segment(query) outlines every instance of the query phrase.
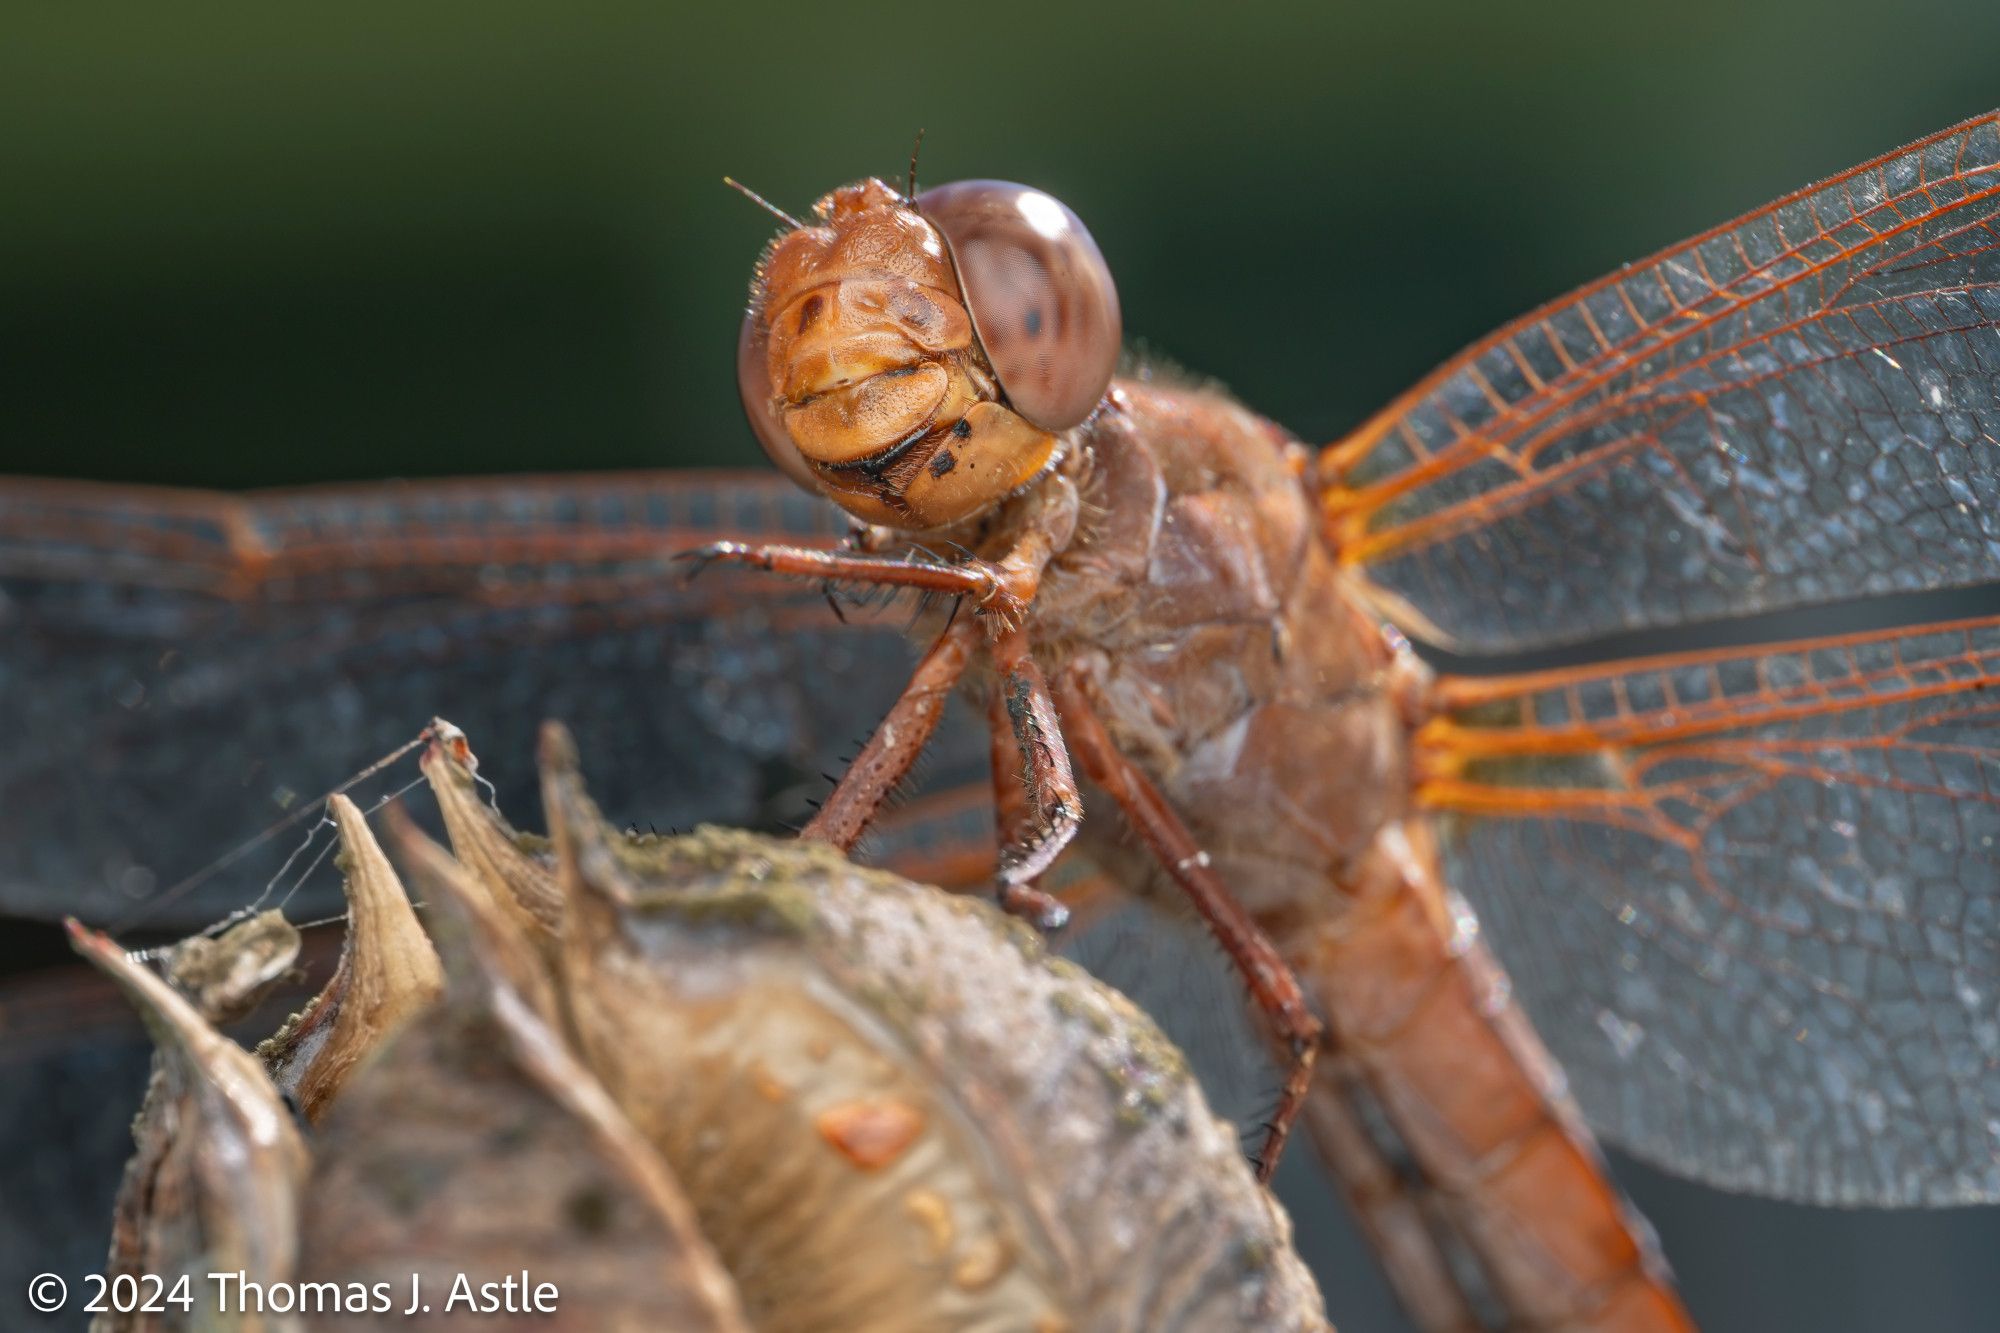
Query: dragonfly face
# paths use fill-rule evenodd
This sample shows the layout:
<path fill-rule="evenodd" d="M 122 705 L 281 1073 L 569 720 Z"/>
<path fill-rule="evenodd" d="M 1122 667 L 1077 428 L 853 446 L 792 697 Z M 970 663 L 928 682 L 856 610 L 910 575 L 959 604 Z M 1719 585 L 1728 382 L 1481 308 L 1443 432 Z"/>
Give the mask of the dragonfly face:
<path fill-rule="evenodd" d="M 1039 190 L 997 181 L 960 181 L 909 199 L 871 178 L 829 193 L 814 207 L 822 225 L 797 227 L 776 239 L 760 264 L 739 341 L 739 385 L 747 416 L 766 451 L 786 474 L 867 522 L 908 529 L 939 528 L 979 514 L 1034 480 L 1056 460 L 1061 433 L 1083 422 L 1101 401 L 1119 354 L 1120 312 L 1109 271 L 1089 234 L 1070 210 Z"/>

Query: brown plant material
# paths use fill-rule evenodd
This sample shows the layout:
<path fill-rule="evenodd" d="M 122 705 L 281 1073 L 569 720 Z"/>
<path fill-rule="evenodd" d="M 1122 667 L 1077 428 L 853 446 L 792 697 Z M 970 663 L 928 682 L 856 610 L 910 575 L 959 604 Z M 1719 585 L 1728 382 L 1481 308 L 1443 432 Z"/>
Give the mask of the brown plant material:
<path fill-rule="evenodd" d="M 478 882 L 490 888 L 498 906 L 517 921 L 529 938 L 552 947 L 562 928 L 562 898 L 546 859 L 545 845 L 511 827 L 497 809 L 483 801 L 478 793 L 470 751 L 459 728 L 438 718 L 432 725 L 449 742 L 427 748 L 420 765 L 441 810 L 453 854 Z"/>
<path fill-rule="evenodd" d="M 335 795 L 328 802 L 342 844 L 338 862 L 343 872 L 348 903 L 348 934 L 338 965 L 320 994 L 259 1050 L 278 1085 L 291 1094 L 308 1122 L 316 1124 L 357 1064 L 403 1024 L 430 1005 L 443 987 L 440 963 L 395 874 L 358 808 L 345 796 Z"/>
<path fill-rule="evenodd" d="M 169 949 L 165 965 L 166 977 L 210 1023 L 225 1024 L 249 1015 L 274 988 L 291 977 L 303 943 L 299 932 L 279 910 L 272 909 L 247 917 L 215 935 L 195 935 Z"/>
<path fill-rule="evenodd" d="M 146 1022 L 157 1044 L 153 1077 L 134 1131 L 137 1150 L 129 1163 L 116 1205 L 107 1277 L 159 1278 L 170 1293 L 186 1278 L 185 1292 L 198 1309 L 215 1303 L 209 1273 L 240 1273 L 249 1281 L 270 1284 L 290 1277 L 295 1256 L 298 1194 L 309 1168 L 308 1153 L 288 1108 L 256 1059 L 214 1029 L 184 996 L 105 937 L 70 921 L 67 925 L 74 948 L 116 982 Z M 99 1332 L 218 1326 L 189 1321 L 175 1305 L 163 1305 L 164 1314 L 107 1314 L 92 1323 Z M 220 1326 L 246 1333 L 292 1327 L 284 1318 L 247 1314 Z"/>
<path fill-rule="evenodd" d="M 544 788 L 555 855 L 530 848 L 476 797 L 464 738 L 444 729 L 426 761 L 458 858 L 392 818 L 396 858 L 428 903 L 427 938 L 357 810 L 337 804 L 353 910 L 347 950 L 325 992 L 265 1048 L 270 1070 L 213 1032 L 171 988 L 100 941 L 93 946 L 151 1012 L 172 1014 L 120 1214 L 113 1267 L 135 1272 L 185 1260 L 297 1284 L 295 1328 L 353 1328 L 357 1311 L 421 1328 L 927 1333 L 1326 1329 L 1318 1297 L 1276 1204 L 1254 1183 L 1229 1127 L 1210 1114 L 1180 1055 L 1130 1002 L 1045 952 L 1039 936 L 983 905 L 853 866 L 830 848 L 708 829 L 683 839 L 618 835 L 587 798 L 567 736 L 552 727 L 544 739 Z M 220 1148 L 277 1123 L 247 1169 L 217 1174 Z M 297 1086 L 317 1129 L 309 1163 L 278 1088 Z M 204 1316 L 139 1327 L 260 1327 Z"/>
<path fill-rule="evenodd" d="M 420 1302 L 431 1307 L 402 1321 L 407 1327 L 710 1333 L 748 1333 L 731 1280 L 713 1254 L 670 1171 L 571 1052 L 557 1026 L 555 993 L 534 946 L 483 886 L 404 820 L 394 833 L 399 857 L 430 904 L 450 978 L 443 1004 L 397 1034 L 342 1092 L 316 1140 L 316 1170 L 304 1197 L 302 1280 L 387 1288 L 399 1313 Z M 513 1310 L 479 1314 L 447 1309 L 461 1279 L 470 1290 L 519 1275 L 521 1294 Z M 537 1313 L 527 1297 L 546 1283 L 554 1313 Z M 337 1317 L 324 1321 L 328 1330 L 347 1326 Z"/>

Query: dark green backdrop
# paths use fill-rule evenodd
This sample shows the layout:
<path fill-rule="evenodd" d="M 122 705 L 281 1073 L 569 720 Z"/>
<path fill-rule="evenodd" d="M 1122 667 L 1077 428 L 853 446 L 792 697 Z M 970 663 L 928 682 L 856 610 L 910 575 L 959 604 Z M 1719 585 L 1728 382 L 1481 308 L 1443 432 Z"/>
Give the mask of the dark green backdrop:
<path fill-rule="evenodd" d="M 15 6 L 0 27 L 0 470 L 226 486 L 404 474 L 744 462 L 757 458 L 734 406 L 732 340 L 749 264 L 770 229 L 718 180 L 734 173 L 793 209 L 859 173 L 899 173 L 913 131 L 926 126 L 925 178 L 1016 177 L 1056 191 L 1088 220 L 1119 277 L 1130 330 L 1311 438 L 1333 438 L 1437 360 L 1496 322 L 1624 260 L 2000 101 L 2000 8 L 1988 0 L 1646 5 L 1587 3 L 1096 7 L 1071 4 L 940 4 L 839 16 L 833 6 L 344 5 L 309 18 L 290 8 Z M 1712 1329 L 1969 1329 L 1995 1326 L 2000 1225 L 1991 1210 L 1905 1217 L 1837 1215 L 1736 1200 L 1629 1172 Z M 1338 1320 L 1351 1333 L 1395 1326 L 1377 1284 L 1345 1250 L 1303 1153 L 1291 1195 Z"/>

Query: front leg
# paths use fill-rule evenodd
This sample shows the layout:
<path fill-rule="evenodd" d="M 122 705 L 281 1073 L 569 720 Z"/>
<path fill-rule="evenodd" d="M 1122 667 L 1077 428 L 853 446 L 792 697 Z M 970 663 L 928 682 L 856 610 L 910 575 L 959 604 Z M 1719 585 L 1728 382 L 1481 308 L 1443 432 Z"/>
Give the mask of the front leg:
<path fill-rule="evenodd" d="M 784 575 L 819 579 L 827 583 L 849 583 L 970 599 L 979 612 L 995 616 L 1001 624 L 1018 625 L 1034 592 L 1033 576 L 1024 581 L 1009 561 L 969 560 L 951 564 L 858 552 L 783 545 L 755 545 L 727 540 L 681 553 L 675 558 L 692 563 L 694 574 L 711 563 L 735 563 Z"/>
<path fill-rule="evenodd" d="M 1306 1097 L 1324 1026 L 1310 1011 L 1299 981 L 1268 938 L 1223 882 L 1183 821 L 1143 771 L 1118 749 L 1090 699 L 1088 670 L 1079 663 L 1060 674 L 1055 691 L 1065 729 L 1082 770 L 1116 802 L 1162 868 L 1187 897 L 1249 987 L 1252 998 L 1287 1060 L 1287 1075 L 1256 1162 L 1260 1181 L 1269 1181 Z"/>
<path fill-rule="evenodd" d="M 1056 534 L 1040 526 L 1029 528 L 998 561 L 971 558 L 951 565 L 863 552 L 722 542 L 683 554 L 698 567 L 716 562 L 745 564 L 777 573 L 975 598 L 986 615 L 977 620 L 953 620 L 919 665 L 903 692 L 801 836 L 851 850 L 914 764 L 941 721 L 946 700 L 963 675 L 982 636 L 991 646 L 1007 726 L 1027 777 L 1029 818 L 1016 822 L 1002 800 L 1001 904 L 1050 930 L 1062 924 L 1068 915 L 1056 900 L 1027 887 L 1072 837 L 1081 810 L 1044 678 L 1032 658 L 1021 622 L 1056 543 Z"/>

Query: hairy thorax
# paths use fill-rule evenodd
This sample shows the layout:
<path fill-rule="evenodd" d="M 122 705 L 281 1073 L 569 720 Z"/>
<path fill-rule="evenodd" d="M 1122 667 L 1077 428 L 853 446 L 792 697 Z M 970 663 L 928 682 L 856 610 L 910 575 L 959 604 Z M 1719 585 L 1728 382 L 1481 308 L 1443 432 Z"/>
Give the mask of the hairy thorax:
<path fill-rule="evenodd" d="M 1052 671 L 1080 658 L 1095 668 L 1101 709 L 1119 747 L 1142 765 L 1180 812 L 1245 905 L 1279 928 L 1305 903 L 1328 906 L 1329 887 L 1358 893 L 1373 848 L 1406 811 L 1413 700 L 1427 678 L 1422 665 L 1361 605 L 1323 540 L 1303 476 L 1309 452 L 1279 428 L 1211 390 L 1119 380 L 1103 410 L 1081 429 L 1063 471 L 1077 498 L 1075 531 L 1045 572 L 1029 621 L 1038 652 Z"/>

